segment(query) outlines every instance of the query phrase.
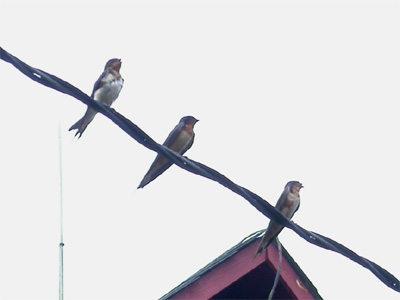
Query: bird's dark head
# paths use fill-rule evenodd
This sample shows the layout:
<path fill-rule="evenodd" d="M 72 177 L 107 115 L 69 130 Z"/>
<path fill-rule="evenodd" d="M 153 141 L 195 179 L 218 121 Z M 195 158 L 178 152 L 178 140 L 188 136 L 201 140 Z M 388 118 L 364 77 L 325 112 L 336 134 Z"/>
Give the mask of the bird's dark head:
<path fill-rule="evenodd" d="M 198 120 L 195 118 L 191 116 L 187 116 L 183 117 L 180 121 L 180 123 L 182 123 L 186 125 L 188 125 L 192 127 L 193 127 L 195 123 L 196 124 L 199 120 Z"/>
<path fill-rule="evenodd" d="M 105 70 L 109 69 L 110 68 L 118 72 L 119 72 L 121 65 L 121 59 L 114 58 L 112 59 L 111 59 L 107 62 L 105 66 Z"/>
<path fill-rule="evenodd" d="M 303 186 L 300 182 L 296 181 L 291 181 L 286 184 L 285 189 L 289 189 L 292 193 L 298 194 L 301 188 L 303 188 Z"/>

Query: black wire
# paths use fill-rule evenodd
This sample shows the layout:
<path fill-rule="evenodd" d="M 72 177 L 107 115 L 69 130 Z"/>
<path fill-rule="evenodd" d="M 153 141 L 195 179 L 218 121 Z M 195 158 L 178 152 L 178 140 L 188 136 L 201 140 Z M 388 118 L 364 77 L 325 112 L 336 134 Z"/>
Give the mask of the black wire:
<path fill-rule="evenodd" d="M 217 182 L 244 198 L 259 211 L 266 216 L 282 225 L 291 229 L 307 241 L 322 248 L 337 252 L 368 269 L 386 285 L 396 291 L 400 292 L 400 281 L 390 273 L 375 263 L 367 259 L 362 257 L 343 245 L 325 236 L 307 230 L 284 217 L 277 209 L 259 196 L 247 189 L 236 184 L 226 177 L 217 171 L 205 165 L 180 155 L 157 143 L 136 125 L 113 109 L 100 104 L 78 89 L 67 82 L 55 76 L 38 69 L 33 68 L 7 52 L 0 46 L 0 58 L 5 61 L 10 63 L 19 70 L 34 81 L 61 92 L 72 96 L 109 118 L 130 136 L 145 147 L 165 156 L 171 161 L 180 167 L 192 173 L 208 178 Z"/>

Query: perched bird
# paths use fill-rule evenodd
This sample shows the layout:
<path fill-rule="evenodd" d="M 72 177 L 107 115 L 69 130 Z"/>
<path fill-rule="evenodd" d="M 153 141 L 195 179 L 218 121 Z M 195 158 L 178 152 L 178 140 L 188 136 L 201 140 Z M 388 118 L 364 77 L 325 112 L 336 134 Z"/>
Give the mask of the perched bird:
<path fill-rule="evenodd" d="M 95 83 L 91 97 L 92 98 L 102 104 L 107 106 L 111 106 L 113 102 L 117 99 L 122 88 L 124 81 L 119 72 L 121 65 L 121 60 L 115 58 L 109 60 L 106 64 L 103 72 Z M 94 118 L 98 111 L 91 109 L 93 108 L 88 107 L 84 116 L 73 125 L 69 129 L 69 131 L 77 129 L 75 136 L 79 135 L 78 138 L 80 138 L 85 129 Z"/>
<path fill-rule="evenodd" d="M 168 136 L 163 145 L 181 155 L 183 155 L 193 144 L 195 135 L 193 129 L 195 123 L 199 121 L 191 116 L 186 116 L 181 119 L 179 123 Z M 158 154 L 155 159 L 150 168 L 146 174 L 138 187 L 138 188 L 142 188 L 148 184 L 159 176 L 173 164 L 165 156 Z"/>
<path fill-rule="evenodd" d="M 291 181 L 286 184 L 285 188 L 280 197 L 275 207 L 283 214 L 286 218 L 291 219 L 300 206 L 300 198 L 299 191 L 303 186 L 300 182 L 296 181 Z M 257 251 L 255 256 L 259 256 L 277 236 L 283 228 L 281 225 L 272 220 L 271 219 L 269 225 L 265 232 Z"/>

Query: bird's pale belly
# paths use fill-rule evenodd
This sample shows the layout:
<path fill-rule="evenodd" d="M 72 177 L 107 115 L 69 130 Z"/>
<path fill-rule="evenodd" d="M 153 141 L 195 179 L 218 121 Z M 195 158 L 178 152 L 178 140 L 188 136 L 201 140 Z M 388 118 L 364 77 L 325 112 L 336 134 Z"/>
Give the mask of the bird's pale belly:
<path fill-rule="evenodd" d="M 174 143 L 170 147 L 170 149 L 178 153 L 181 153 L 183 149 L 185 149 L 190 141 L 191 139 L 191 135 L 185 130 L 181 132 Z"/>
<path fill-rule="evenodd" d="M 281 211 L 283 215 L 290 219 L 296 211 L 299 205 L 300 201 L 300 199 L 289 193 L 287 201 L 288 200 L 285 206 Z"/>
<path fill-rule="evenodd" d="M 114 81 L 113 81 L 109 84 L 103 87 L 96 91 L 94 96 L 94 100 L 98 101 L 103 104 L 109 106 L 117 99 L 123 85 L 122 80 L 116 80 Z"/>

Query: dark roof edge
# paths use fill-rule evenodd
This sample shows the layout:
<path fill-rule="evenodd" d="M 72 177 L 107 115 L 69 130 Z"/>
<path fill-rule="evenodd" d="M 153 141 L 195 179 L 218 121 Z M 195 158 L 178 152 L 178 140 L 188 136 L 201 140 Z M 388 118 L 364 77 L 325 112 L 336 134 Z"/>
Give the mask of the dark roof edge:
<path fill-rule="evenodd" d="M 240 242 L 236 245 L 228 250 L 201 269 L 180 284 L 169 292 L 161 297 L 159 300 L 165 300 L 177 293 L 194 282 L 199 278 L 208 272 L 215 267 L 234 255 L 243 248 L 247 246 L 254 241 L 262 236 L 265 230 L 260 230 L 254 233 L 253 233 L 245 238 Z M 299 276 L 308 289 L 315 299 L 322 299 L 315 287 L 282 245 L 282 250 L 283 255 Z"/>

